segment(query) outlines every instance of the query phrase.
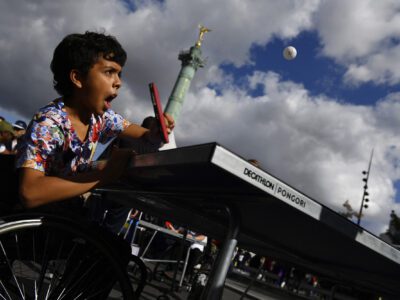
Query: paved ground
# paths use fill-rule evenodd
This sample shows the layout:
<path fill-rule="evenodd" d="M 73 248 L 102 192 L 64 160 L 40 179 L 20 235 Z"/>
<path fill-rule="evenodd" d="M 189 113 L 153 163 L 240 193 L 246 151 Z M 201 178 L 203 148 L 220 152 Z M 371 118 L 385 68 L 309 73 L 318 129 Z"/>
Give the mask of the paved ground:
<path fill-rule="evenodd" d="M 174 299 L 179 300 L 188 299 L 189 295 L 186 289 L 182 289 L 178 292 L 172 293 L 170 290 L 170 286 L 164 283 L 156 282 L 150 282 L 145 288 L 140 298 L 144 300 L 163 299 Z M 282 300 L 286 300 L 305 299 L 298 297 L 294 296 L 271 289 L 270 291 L 266 290 L 256 290 L 252 289 L 244 299 Z M 240 300 L 242 293 L 245 289 L 246 285 L 242 283 L 228 279 L 225 286 L 222 299 L 225 300 Z M 163 295 L 169 298 L 162 297 Z"/>
<path fill-rule="evenodd" d="M 163 278 L 151 279 L 146 285 L 140 299 L 147 300 L 160 299 L 158 300 L 171 299 L 181 300 L 188 299 L 200 299 L 198 298 L 189 298 L 193 296 L 193 290 L 191 295 L 188 286 L 184 284 L 182 287 L 173 291 L 171 289 L 173 272 L 167 272 L 165 276 L 160 276 Z M 273 286 L 266 286 L 261 289 L 259 288 L 252 288 L 244 299 L 254 299 L 277 300 L 285 300 L 306 299 L 302 297 L 290 294 L 288 292 Z M 226 282 L 222 299 L 225 300 L 232 300 L 241 299 L 242 294 L 248 285 L 245 281 L 241 281 L 237 279 L 229 278 Z M 180 282 L 176 282 L 176 287 Z M 179 279 L 179 273 L 177 277 Z"/>

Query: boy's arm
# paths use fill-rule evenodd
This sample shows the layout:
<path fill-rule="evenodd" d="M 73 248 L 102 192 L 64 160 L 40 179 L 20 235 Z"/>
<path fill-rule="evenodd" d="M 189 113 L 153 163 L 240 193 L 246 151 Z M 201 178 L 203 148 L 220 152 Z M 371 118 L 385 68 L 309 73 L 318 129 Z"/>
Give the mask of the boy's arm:
<path fill-rule="evenodd" d="M 148 134 L 149 130 L 138 125 L 132 123 L 123 131 L 119 134 L 119 137 L 126 138 L 132 138 L 136 139 L 143 138 Z"/>
<path fill-rule="evenodd" d="M 96 170 L 85 173 L 81 173 L 71 177 L 66 177 L 46 176 L 44 172 L 30 168 L 20 168 L 20 173 L 19 177 L 20 181 L 19 191 L 20 197 L 24 205 L 29 208 L 39 206 L 45 204 L 59 201 L 78 196 L 96 187 L 112 182 L 119 178 L 126 167 L 129 163 L 129 161 L 133 155 L 132 151 L 119 149 L 114 151 L 110 159 L 102 170 Z"/>
<path fill-rule="evenodd" d="M 73 180 L 52 176 L 46 176 L 43 172 L 29 168 L 20 168 L 20 182 L 19 195 L 25 207 L 30 208 L 53 202 L 55 202 L 74 197 L 82 194 L 97 186 L 101 181 L 99 172 L 93 172 L 81 174 L 74 176 Z"/>
<path fill-rule="evenodd" d="M 158 126 L 156 122 L 152 122 L 149 129 L 147 129 L 135 124 L 130 124 L 119 136 L 122 138 L 129 138 L 138 139 L 140 138 L 153 144 L 161 143 L 161 138 Z M 167 128 L 168 133 L 172 132 L 175 124 L 172 116 L 166 113 L 164 113 L 165 120 Z"/>

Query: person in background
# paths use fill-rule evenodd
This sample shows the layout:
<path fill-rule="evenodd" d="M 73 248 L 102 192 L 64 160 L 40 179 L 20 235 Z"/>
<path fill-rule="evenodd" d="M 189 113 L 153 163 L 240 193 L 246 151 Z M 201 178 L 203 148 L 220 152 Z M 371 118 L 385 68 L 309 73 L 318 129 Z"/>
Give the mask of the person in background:
<path fill-rule="evenodd" d="M 16 136 L 16 134 L 11 124 L 4 120 L 0 122 L 0 154 L 15 154 L 15 150 L 13 148 L 13 141 Z"/>
<path fill-rule="evenodd" d="M 256 167 L 258 167 L 259 169 L 260 165 L 260 164 L 258 160 L 254 159 L 248 159 L 248 162 L 255 166 Z"/>
<path fill-rule="evenodd" d="M 20 137 L 25 134 L 27 128 L 27 124 L 23 121 L 22 120 L 18 120 L 12 125 L 17 137 L 19 138 Z"/>
<path fill-rule="evenodd" d="M 12 142 L 12 149 L 15 153 L 17 148 L 19 142 L 20 142 L 22 137 L 25 133 L 26 131 L 27 125 L 24 121 L 20 120 L 19 120 L 12 124 L 15 134 L 15 136 Z"/>
<path fill-rule="evenodd" d="M 195 267 L 200 269 L 200 266 L 198 266 L 208 240 L 208 236 L 194 232 L 189 230 L 186 237 L 194 240 L 197 242 L 191 242 L 190 249 L 189 259 L 187 267 L 187 272 L 186 277 L 188 282 L 191 280 L 193 273 Z M 180 228 L 176 229 L 170 222 L 166 222 L 166 227 L 174 232 L 184 234 L 184 229 Z"/>

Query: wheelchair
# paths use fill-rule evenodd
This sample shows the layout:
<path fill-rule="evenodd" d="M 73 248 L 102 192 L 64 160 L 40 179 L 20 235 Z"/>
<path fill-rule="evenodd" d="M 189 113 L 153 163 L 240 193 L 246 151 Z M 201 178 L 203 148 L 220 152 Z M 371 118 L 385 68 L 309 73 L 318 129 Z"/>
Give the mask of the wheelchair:
<path fill-rule="evenodd" d="M 16 211 L 14 207 L 16 198 L 17 180 L 13 166 L 15 158 L 10 155 L 3 155 L 0 160 L 2 182 L 0 200 L 0 299 L 138 299 L 145 285 L 147 273 L 144 264 L 139 258 L 123 253 L 107 232 L 96 226 L 83 223 L 71 218 L 49 214 Z M 140 267 L 139 281 L 134 292 L 132 282 L 127 271 L 128 261 L 132 261 Z"/>

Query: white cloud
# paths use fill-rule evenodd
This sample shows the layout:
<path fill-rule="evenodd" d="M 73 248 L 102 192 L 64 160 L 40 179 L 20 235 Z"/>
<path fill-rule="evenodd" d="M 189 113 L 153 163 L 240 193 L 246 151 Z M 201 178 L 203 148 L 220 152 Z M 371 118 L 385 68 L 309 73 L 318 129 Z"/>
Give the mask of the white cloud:
<path fill-rule="evenodd" d="M 366 82 L 372 82 L 376 84 L 385 84 L 394 85 L 400 83 L 400 46 L 399 45 L 388 48 L 382 47 L 381 51 L 368 56 L 362 63 L 352 63 L 349 65 L 346 73 L 344 79 L 350 83 L 355 84 Z"/>
<path fill-rule="evenodd" d="M 322 49 L 322 54 L 331 57 L 348 68 L 345 79 L 355 84 L 371 81 L 380 84 L 396 84 L 400 82 L 399 58 L 400 54 L 399 42 L 400 38 L 400 2 L 396 0 L 379 1 L 367 0 L 357 0 L 351 1 L 340 0 L 336 1 L 323 1 L 316 16 L 315 27 L 321 37 Z"/>

